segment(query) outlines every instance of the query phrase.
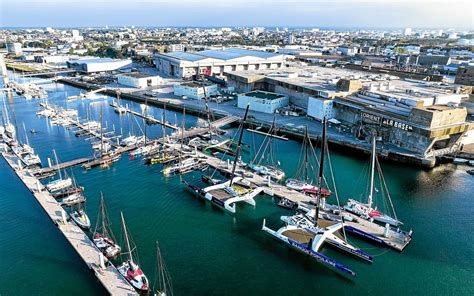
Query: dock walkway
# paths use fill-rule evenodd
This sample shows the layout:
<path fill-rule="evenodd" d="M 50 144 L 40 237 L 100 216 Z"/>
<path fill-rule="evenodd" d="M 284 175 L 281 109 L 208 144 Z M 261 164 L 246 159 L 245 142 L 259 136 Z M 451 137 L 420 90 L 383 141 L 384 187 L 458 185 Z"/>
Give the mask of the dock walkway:
<path fill-rule="evenodd" d="M 29 170 L 24 169 L 18 165 L 19 159 L 15 156 L 6 152 L 2 152 L 3 157 L 19 178 L 33 195 L 37 201 L 60 231 L 86 264 L 94 273 L 96 277 L 102 284 L 110 295 L 138 295 L 132 286 L 126 281 L 113 264 L 109 262 L 106 269 L 101 269 L 99 261 L 99 257 L 101 253 L 94 245 L 87 235 L 76 225 L 71 221 L 64 221 L 63 216 L 64 210 L 60 205 L 39 181 L 39 180 L 30 174 Z"/>

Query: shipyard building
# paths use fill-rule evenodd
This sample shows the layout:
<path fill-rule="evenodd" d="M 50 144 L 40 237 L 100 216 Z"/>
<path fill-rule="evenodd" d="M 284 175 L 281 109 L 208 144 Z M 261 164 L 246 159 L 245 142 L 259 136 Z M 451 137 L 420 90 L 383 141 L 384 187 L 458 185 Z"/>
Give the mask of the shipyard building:
<path fill-rule="evenodd" d="M 185 52 L 177 51 L 173 52 L 156 54 L 154 58 L 154 62 L 158 70 L 165 75 L 183 78 L 189 78 L 198 75 L 210 75 L 219 76 L 228 71 L 254 70 L 265 69 L 278 69 L 283 67 L 285 61 L 284 55 L 258 51 L 248 50 L 237 48 L 231 48 L 223 50 L 207 50 L 196 52 Z"/>
<path fill-rule="evenodd" d="M 207 96 L 214 96 L 218 94 L 218 89 L 216 84 L 200 82 L 188 82 L 174 85 L 174 95 L 198 100 L 203 98 Z"/>
<path fill-rule="evenodd" d="M 126 73 L 118 75 L 117 76 L 117 81 L 119 84 L 135 88 L 144 88 L 156 86 L 160 85 L 163 81 L 163 79 L 159 76 L 152 75 L 148 75 L 137 72 L 133 72 L 129 73 Z"/>
<path fill-rule="evenodd" d="M 66 62 L 68 68 L 73 69 L 79 72 L 85 73 L 106 72 L 115 71 L 130 68 L 132 64 L 132 61 L 128 59 L 123 59 L 101 58 L 93 58 L 89 59 L 83 59 L 68 61 Z"/>
<path fill-rule="evenodd" d="M 238 95 L 238 107 L 245 109 L 249 104 L 249 109 L 253 111 L 261 112 L 266 113 L 274 113 L 278 109 L 288 106 L 289 102 L 288 96 L 273 93 L 269 92 L 259 91 L 254 91 L 245 93 Z"/>
<path fill-rule="evenodd" d="M 389 154 L 396 150 L 399 157 L 410 155 L 430 166 L 434 165 L 435 157 L 452 153 L 458 150 L 470 130 L 474 129 L 474 123 L 467 121 L 467 109 L 458 106 L 462 99 L 467 98 L 472 91 L 472 88 L 458 85 L 444 85 L 435 83 L 398 80 L 394 77 L 357 71 L 316 67 L 294 69 L 232 72 L 226 73 L 228 84 L 240 92 L 247 93 L 256 90 L 288 96 L 290 104 L 306 109 L 307 116 L 320 120 L 324 117 L 338 123 L 342 130 L 359 140 L 368 140 L 375 130 L 384 144 L 392 148 L 384 152 Z"/>

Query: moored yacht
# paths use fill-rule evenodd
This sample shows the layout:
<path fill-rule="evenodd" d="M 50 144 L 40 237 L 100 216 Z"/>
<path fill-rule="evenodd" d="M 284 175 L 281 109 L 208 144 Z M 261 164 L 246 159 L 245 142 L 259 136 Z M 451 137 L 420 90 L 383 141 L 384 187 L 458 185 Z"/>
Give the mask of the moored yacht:
<path fill-rule="evenodd" d="M 125 261 L 117 268 L 124 278 L 135 288 L 141 292 L 147 292 L 149 289 L 149 283 L 147 278 L 143 272 L 139 265 L 134 258 L 133 253 L 136 249 L 134 246 L 132 249 L 130 242 L 129 235 L 122 212 L 121 213 L 121 217 L 122 225 L 124 233 L 126 245 L 126 253 L 128 256 L 127 260 Z"/>

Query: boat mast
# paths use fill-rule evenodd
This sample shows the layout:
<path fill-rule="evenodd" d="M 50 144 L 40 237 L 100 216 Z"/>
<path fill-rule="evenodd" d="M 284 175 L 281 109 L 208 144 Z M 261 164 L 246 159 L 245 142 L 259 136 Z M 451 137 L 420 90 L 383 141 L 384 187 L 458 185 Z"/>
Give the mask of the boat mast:
<path fill-rule="evenodd" d="M 309 143 L 307 143 L 311 140 L 309 140 L 308 129 L 306 125 L 305 132 L 305 146 L 304 163 L 304 181 L 306 182 L 308 179 L 308 147 Z"/>
<path fill-rule="evenodd" d="M 123 227 L 125 238 L 127 246 L 128 254 L 129 252 L 130 261 L 132 261 L 133 263 L 132 252 L 129 241 L 127 228 L 126 227 L 124 218 L 123 213 L 122 211 L 121 213 L 122 227 Z"/>
<path fill-rule="evenodd" d="M 25 135 L 26 140 L 26 144 L 29 146 L 30 146 L 28 136 L 26 130 L 25 124 L 26 123 L 22 122 Z"/>
<path fill-rule="evenodd" d="M 243 134 L 244 126 L 246 121 L 249 108 L 250 105 L 248 104 L 246 108 L 244 116 L 240 130 L 239 138 L 235 156 L 234 160 L 233 165 L 230 182 L 229 187 L 231 187 L 233 183 L 233 178 L 234 180 L 236 166 L 238 159 L 240 155 L 242 138 Z"/>
<path fill-rule="evenodd" d="M 105 204 L 103 194 L 101 191 L 101 199 L 100 203 L 102 219 L 102 233 L 103 235 L 108 237 L 108 235 L 106 227 L 106 221 Z"/>
<path fill-rule="evenodd" d="M 145 102 L 145 107 L 144 114 L 145 112 L 144 121 L 144 143 L 145 147 L 147 143 L 147 122 L 146 124 L 147 118 L 147 112 L 148 104 L 147 106 L 148 97 L 146 97 Z"/>
<path fill-rule="evenodd" d="M 376 141 L 375 134 L 372 139 L 372 146 L 371 169 L 370 186 L 370 190 L 367 203 L 369 207 L 372 207 L 373 200 L 374 182 L 374 178 L 376 155 Z"/>
<path fill-rule="evenodd" d="M 209 131 L 209 136 L 211 136 L 211 130 L 212 132 L 211 123 L 210 112 L 209 103 L 206 91 L 206 87 L 204 85 L 203 88 L 205 104 L 205 109 L 207 117 L 207 123 Z"/>
<path fill-rule="evenodd" d="M 324 160 L 326 145 L 326 119 L 324 116 L 323 121 L 323 125 L 321 143 L 321 150 L 319 167 L 318 180 L 317 178 L 318 187 L 318 191 L 316 203 L 314 222 L 315 226 L 317 226 L 318 222 L 320 203 L 322 192 L 322 182 L 323 176 Z"/>
<path fill-rule="evenodd" d="M 58 172 L 60 179 L 62 179 L 61 170 L 60 172 L 59 164 L 57 156 L 55 149 L 53 149 L 53 153 L 55 157 L 55 161 L 58 168 Z"/>

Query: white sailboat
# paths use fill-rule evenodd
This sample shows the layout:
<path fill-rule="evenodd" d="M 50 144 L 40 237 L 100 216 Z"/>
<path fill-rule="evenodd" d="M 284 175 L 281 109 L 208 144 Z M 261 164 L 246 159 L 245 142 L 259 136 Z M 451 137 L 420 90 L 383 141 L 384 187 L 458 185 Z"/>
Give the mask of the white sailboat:
<path fill-rule="evenodd" d="M 133 287 L 142 292 L 147 292 L 149 289 L 149 283 L 147 278 L 141 269 L 138 263 L 133 257 L 133 252 L 135 251 L 135 247 L 131 247 L 129 235 L 122 212 L 121 213 L 121 218 L 124 235 L 126 244 L 126 248 L 128 257 L 118 268 L 119 271 L 122 275 Z"/>
<path fill-rule="evenodd" d="M 104 198 L 101 191 L 100 207 L 97 221 L 93 236 L 93 241 L 97 248 L 104 254 L 106 258 L 111 259 L 117 257 L 121 251 L 121 247 L 117 244 L 111 228 L 106 209 Z"/>
<path fill-rule="evenodd" d="M 58 171 L 59 179 L 52 181 L 46 185 L 47 190 L 51 192 L 55 192 L 69 187 L 73 185 L 72 179 L 70 177 L 63 179 L 61 173 L 61 171 L 58 166 Z M 56 165 L 59 165 L 57 155 L 54 149 L 53 148 L 53 153 L 55 157 Z"/>
<path fill-rule="evenodd" d="M 397 227 L 403 224 L 396 216 L 394 208 L 387 190 L 387 196 L 394 215 L 393 217 L 380 211 L 376 206 L 374 208 L 374 200 L 373 202 L 375 187 L 374 183 L 375 173 L 375 167 L 377 163 L 378 165 L 376 154 L 376 140 L 375 135 L 372 139 L 371 169 L 369 194 L 367 200 L 367 204 L 353 199 L 349 199 L 347 203 L 343 208 L 348 211 L 359 216 L 364 219 L 372 221 L 377 221 L 384 224 L 388 223 L 393 226 Z M 384 183 L 382 176 L 381 177 L 381 183 Z M 386 190 L 386 185 L 384 184 L 383 185 Z"/>

